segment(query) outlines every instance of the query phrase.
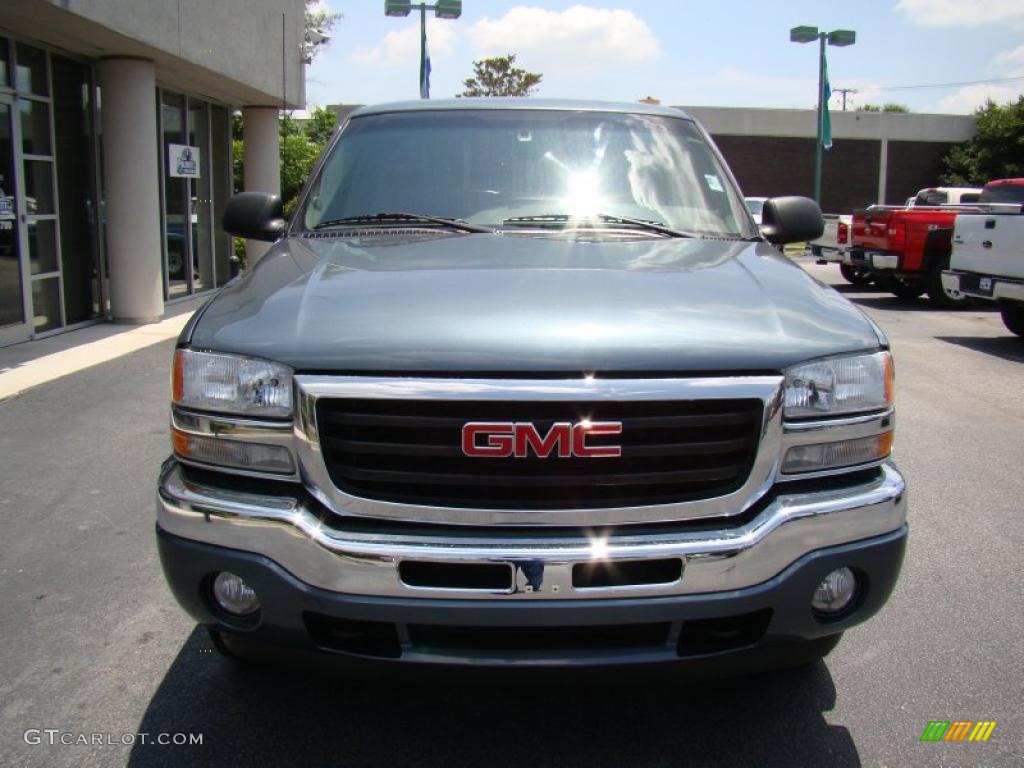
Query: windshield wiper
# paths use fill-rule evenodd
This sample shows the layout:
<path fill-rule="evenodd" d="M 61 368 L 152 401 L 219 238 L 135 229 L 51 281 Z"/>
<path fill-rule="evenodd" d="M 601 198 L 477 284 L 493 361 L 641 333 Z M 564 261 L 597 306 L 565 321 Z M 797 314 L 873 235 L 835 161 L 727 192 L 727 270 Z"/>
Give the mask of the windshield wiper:
<path fill-rule="evenodd" d="M 476 233 L 494 233 L 493 229 L 478 225 L 472 224 L 462 219 L 442 217 L 430 215 L 399 212 L 380 212 L 372 214 L 366 214 L 328 220 L 319 223 L 312 228 L 316 230 L 337 226 L 353 224 L 369 224 L 395 222 L 408 222 L 424 224 L 436 224 L 460 231 Z"/>
<path fill-rule="evenodd" d="M 687 238 L 702 238 L 700 234 L 683 230 L 676 229 L 659 222 L 603 213 L 599 213 L 583 217 L 573 217 L 566 214 L 555 214 L 514 217 L 506 219 L 501 224 L 514 226 L 524 224 L 559 224 L 573 222 L 585 222 L 589 219 L 596 219 L 610 223 L 626 224 L 672 237 Z"/>

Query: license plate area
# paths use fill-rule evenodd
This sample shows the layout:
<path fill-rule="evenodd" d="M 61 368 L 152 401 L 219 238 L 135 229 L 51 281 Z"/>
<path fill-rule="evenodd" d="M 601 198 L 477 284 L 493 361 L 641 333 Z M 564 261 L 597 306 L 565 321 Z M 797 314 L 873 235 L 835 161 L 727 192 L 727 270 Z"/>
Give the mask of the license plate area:
<path fill-rule="evenodd" d="M 993 296 L 994 282 L 993 277 L 987 277 L 979 275 L 967 274 L 960 274 L 960 290 L 967 293 L 989 297 Z"/>

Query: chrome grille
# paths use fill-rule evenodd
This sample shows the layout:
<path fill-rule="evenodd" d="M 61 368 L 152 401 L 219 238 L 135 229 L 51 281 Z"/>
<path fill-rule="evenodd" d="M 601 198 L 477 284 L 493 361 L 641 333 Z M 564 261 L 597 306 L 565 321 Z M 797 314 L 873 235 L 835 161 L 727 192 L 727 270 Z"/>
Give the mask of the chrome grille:
<path fill-rule="evenodd" d="M 653 505 L 698 500 L 735 492 L 747 482 L 757 450 L 765 403 L 760 398 L 647 401 L 502 401 L 321 398 L 317 399 L 316 414 L 321 449 L 331 481 L 346 494 L 369 499 L 430 506 L 502 509 L 574 509 Z M 585 420 L 622 422 L 622 435 L 593 437 L 593 445 L 613 444 L 622 446 L 621 457 L 515 458 L 467 457 L 462 454 L 461 429 L 468 422 L 530 422 L 543 434 L 556 422 Z"/>

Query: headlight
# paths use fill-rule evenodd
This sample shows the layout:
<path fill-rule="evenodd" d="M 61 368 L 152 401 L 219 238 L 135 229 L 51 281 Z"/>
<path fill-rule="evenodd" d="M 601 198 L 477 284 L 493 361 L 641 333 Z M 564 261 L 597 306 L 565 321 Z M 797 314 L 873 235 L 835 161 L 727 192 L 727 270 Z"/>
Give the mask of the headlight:
<path fill-rule="evenodd" d="M 785 371 L 785 396 L 784 417 L 799 418 L 836 415 L 885 409 L 892 406 L 894 373 L 891 354 L 886 351 L 876 353 L 829 358 L 795 366 Z"/>
<path fill-rule="evenodd" d="M 256 417 L 285 418 L 292 416 L 292 370 L 286 366 L 263 360 L 232 355 L 181 349 L 175 352 L 172 381 L 172 394 L 174 405 L 186 408 L 239 414 Z"/>

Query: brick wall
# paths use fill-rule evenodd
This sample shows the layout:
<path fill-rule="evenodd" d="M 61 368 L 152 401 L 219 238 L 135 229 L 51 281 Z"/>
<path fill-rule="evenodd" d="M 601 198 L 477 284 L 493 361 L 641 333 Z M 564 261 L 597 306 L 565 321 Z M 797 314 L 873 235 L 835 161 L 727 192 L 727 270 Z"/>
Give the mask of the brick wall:
<path fill-rule="evenodd" d="M 729 164 L 746 196 L 813 195 L 814 139 L 783 137 L 715 135 L 714 139 Z M 825 212 L 848 212 L 874 202 L 877 196 L 879 176 L 880 142 L 876 140 L 843 139 L 835 143 L 832 149 L 823 154 L 822 207 Z M 890 147 L 890 165 L 892 161 L 892 141 Z"/>
<path fill-rule="evenodd" d="M 942 158 L 954 144 L 931 142 L 897 141 L 891 140 L 888 145 L 888 165 L 886 191 L 886 204 L 900 204 L 907 198 L 915 194 L 920 188 L 939 185 L 939 176 L 944 170 Z"/>

